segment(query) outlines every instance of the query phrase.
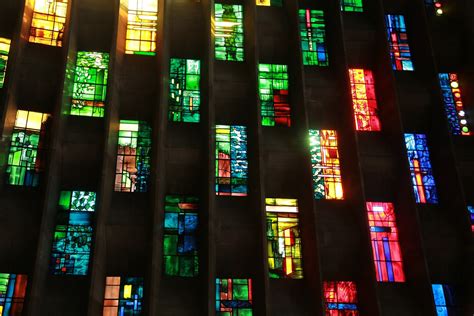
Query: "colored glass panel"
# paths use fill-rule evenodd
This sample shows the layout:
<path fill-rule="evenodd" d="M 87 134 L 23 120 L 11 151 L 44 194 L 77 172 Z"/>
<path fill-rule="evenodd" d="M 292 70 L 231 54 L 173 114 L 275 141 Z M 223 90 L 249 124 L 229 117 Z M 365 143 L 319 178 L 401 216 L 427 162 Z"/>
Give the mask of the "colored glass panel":
<path fill-rule="evenodd" d="M 467 118 L 462 99 L 460 87 L 457 74 L 453 73 L 440 73 L 439 78 L 441 90 L 443 96 L 444 106 L 448 121 L 452 134 L 457 135 L 471 135 L 470 127 L 468 123 Z"/>
<path fill-rule="evenodd" d="M 454 289 L 450 286 L 445 284 L 432 284 L 432 289 L 437 316 L 445 316 L 458 315 L 456 306 Z"/>
<path fill-rule="evenodd" d="M 143 315 L 143 301 L 144 279 L 140 277 L 131 277 L 109 276 L 106 279 L 106 283 L 104 299 L 103 316 L 122 316 Z"/>
<path fill-rule="evenodd" d="M 390 56 L 393 70 L 408 71 L 413 71 L 414 69 L 409 45 L 404 15 L 393 15 L 387 14 L 385 18 L 388 40 L 390 48 Z"/>
<path fill-rule="evenodd" d="M 0 315 L 5 316 L 18 316 L 22 314 L 26 291 L 27 283 L 27 276 L 19 274 L 12 274 L 0 273 Z"/>
<path fill-rule="evenodd" d="M 30 31 L 29 40 L 30 42 L 54 46 L 62 46 L 67 13 L 68 1 L 66 0 L 35 0 L 33 15 Z"/>
<path fill-rule="evenodd" d="M 247 138 L 246 127 L 242 126 L 216 125 L 216 195 L 235 196 L 247 196 L 247 191 L 248 166 L 247 155 Z"/>
<path fill-rule="evenodd" d="M 158 0 L 128 0 L 128 14 L 126 38 L 126 54 L 151 55 L 155 55 L 156 49 L 157 23 L 158 17 L 157 11 L 158 11 Z"/>
<path fill-rule="evenodd" d="M 267 126 L 271 126 L 280 125 L 289 127 L 291 125 L 288 83 L 288 71 L 286 65 L 268 64 L 259 64 L 259 94 L 261 106 L 262 125 Z"/>
<path fill-rule="evenodd" d="M 282 7 L 283 3 L 283 0 L 256 0 L 256 5 L 259 6 L 271 6 Z"/>
<path fill-rule="evenodd" d="M 252 279 L 224 279 L 216 278 L 216 316 L 249 316 L 253 315 L 252 304 L 253 306 L 252 297 Z"/>
<path fill-rule="evenodd" d="M 0 89 L 3 88 L 4 82 L 5 81 L 7 65 L 10 48 L 11 42 L 11 40 L 9 39 L 4 38 L 0 37 Z"/>
<path fill-rule="evenodd" d="M 108 76 L 109 54 L 98 52 L 78 52 L 77 57 L 74 78 L 72 102 L 70 111 L 70 115 L 98 117 L 103 117 L 106 97 Z"/>
<path fill-rule="evenodd" d="M 330 316 L 355 316 L 359 315 L 357 303 L 358 303 L 357 290 L 355 282 L 347 281 L 326 281 L 323 283 L 324 291 L 324 295 L 325 315 Z"/>
<path fill-rule="evenodd" d="M 200 61 L 191 59 L 182 59 L 172 58 L 170 62 L 170 85 L 169 108 L 168 117 L 170 121 L 179 122 L 198 123 L 200 120 L 200 106 L 201 102 L 200 87 L 201 74 L 200 73 Z"/>
<path fill-rule="evenodd" d="M 474 232 L 474 206 L 467 206 L 470 218 L 471 227 L 471 231 Z"/>
<path fill-rule="evenodd" d="M 87 275 L 89 267 L 90 255 L 92 243 L 93 231 L 93 219 L 96 203 L 96 192 L 74 191 L 61 191 L 60 196 L 53 242 L 50 267 L 52 275 Z"/>
<path fill-rule="evenodd" d="M 310 142 L 310 150 L 312 167 L 313 187 L 314 195 L 315 199 L 343 199 L 343 192 L 339 157 L 337 141 L 337 133 L 333 130 L 309 130 Z"/>
<path fill-rule="evenodd" d="M 243 5 L 238 5 L 215 3 L 215 14 L 213 24 L 213 32 L 215 39 L 215 57 L 217 60 L 232 61 L 244 61 L 244 40 L 243 17 Z"/>
<path fill-rule="evenodd" d="M 405 282 L 402 257 L 398 239 L 398 231 L 396 221 L 394 208 L 392 203 L 378 202 L 367 202 L 367 208 L 372 247 L 377 281 L 382 282 Z"/>
<path fill-rule="evenodd" d="M 356 130 L 361 131 L 380 131 L 381 129 L 378 113 L 377 102 L 375 92 L 375 85 L 372 73 L 372 71 L 363 69 L 349 69 L 353 107 L 355 120 Z"/>
<path fill-rule="evenodd" d="M 37 112 L 18 110 L 15 123 L 13 130 L 6 171 L 7 183 L 11 185 L 28 186 L 35 187 L 39 185 L 41 175 L 45 165 L 45 147 L 46 129 L 50 115 Z"/>
<path fill-rule="evenodd" d="M 266 207 L 267 239 L 269 274 L 270 278 L 284 278 L 299 279 L 303 278 L 301 238 L 298 223 L 298 207 L 296 199 L 266 198 Z"/>
<path fill-rule="evenodd" d="M 118 150 L 116 166 L 115 185 L 115 191 L 124 192 L 147 192 L 151 163 L 150 155 L 151 153 L 151 128 L 148 123 L 143 121 L 121 120 L 120 122 L 118 140 Z"/>
<path fill-rule="evenodd" d="M 341 10 L 347 12 L 363 12 L 363 1 L 361 0 L 341 0 Z"/>
<path fill-rule="evenodd" d="M 197 241 L 199 202 L 197 197 L 167 195 L 165 199 L 164 232 L 163 242 L 164 270 L 165 274 L 170 276 L 191 277 L 197 276 L 199 271 L 199 263 Z"/>
<path fill-rule="evenodd" d="M 319 10 L 299 9 L 299 21 L 303 62 L 304 65 L 317 66 L 328 66 L 328 55 L 326 45 L 325 23 L 324 16 L 324 12 Z"/>
<path fill-rule="evenodd" d="M 443 1 L 439 0 L 425 0 L 425 3 L 426 5 L 430 10 L 435 12 L 437 16 L 441 16 L 444 12 L 443 7 Z"/>
<path fill-rule="evenodd" d="M 415 198 L 417 203 L 438 203 L 437 191 L 436 189 L 427 143 L 426 135 L 422 134 L 405 134 L 405 140 L 413 187 Z"/>

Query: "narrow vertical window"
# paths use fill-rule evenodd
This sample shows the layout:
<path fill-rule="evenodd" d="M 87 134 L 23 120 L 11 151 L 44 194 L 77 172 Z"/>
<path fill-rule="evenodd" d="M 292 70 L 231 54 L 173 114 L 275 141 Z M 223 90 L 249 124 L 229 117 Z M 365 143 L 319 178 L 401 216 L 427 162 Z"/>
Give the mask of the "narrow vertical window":
<path fill-rule="evenodd" d="M 50 115 L 37 112 L 18 110 L 17 112 L 15 124 L 13 129 L 8 158 L 8 164 L 6 170 L 7 183 L 11 185 L 28 186 L 35 187 L 39 185 L 41 175 L 45 166 L 46 129 Z"/>
<path fill-rule="evenodd" d="M 268 255 L 269 274 L 270 278 L 282 278 L 299 279 L 303 278 L 302 257 L 302 248 L 298 220 L 298 207 L 296 199 L 266 198 L 266 211 Z"/>
<path fill-rule="evenodd" d="M 439 73 L 439 80 L 444 102 L 444 106 L 448 121 L 452 134 L 457 135 L 471 135 L 471 133 L 464 108 L 461 92 L 457 74 L 453 73 Z"/>
<path fill-rule="evenodd" d="M 140 315 L 143 313 L 143 303 L 144 281 L 142 277 L 131 277 L 109 276 L 106 279 L 103 312 L 104 316 Z"/>
<path fill-rule="evenodd" d="M 252 307 L 253 303 L 252 298 L 252 279 L 224 279 L 216 278 L 216 316 L 225 316 L 234 315 L 249 316 L 253 315 L 253 311 Z"/>
<path fill-rule="evenodd" d="M 11 41 L 12 40 L 8 39 L 0 37 L 0 89 L 3 88 L 5 80 L 8 58 L 10 49 Z"/>
<path fill-rule="evenodd" d="M 217 60 L 232 61 L 244 61 L 244 40 L 243 17 L 243 6 L 230 4 L 215 3 L 215 14 L 213 24 L 213 32 L 215 39 L 215 57 Z"/>
<path fill-rule="evenodd" d="M 109 53 L 93 52 L 78 52 L 77 57 L 74 78 L 72 102 L 70 111 L 70 115 L 96 117 L 103 117 L 105 104 L 108 78 L 109 57 Z"/>
<path fill-rule="evenodd" d="M 147 192 L 151 164 L 150 160 L 151 146 L 151 128 L 146 121 L 120 120 L 118 140 L 118 149 L 116 165 L 115 187 L 115 191 L 122 192 Z"/>
<path fill-rule="evenodd" d="M 261 106 L 262 126 L 272 126 L 279 125 L 288 127 L 291 125 L 288 83 L 288 74 L 287 65 L 267 64 L 259 64 L 259 94 Z"/>
<path fill-rule="evenodd" d="M 427 143 L 426 135 L 422 134 L 405 134 L 405 140 L 407 151 L 407 153 L 415 198 L 417 203 L 438 203 L 437 191 L 436 188 Z"/>
<path fill-rule="evenodd" d="M 53 242 L 50 267 L 52 275 L 87 275 L 88 273 L 93 232 L 93 220 L 96 204 L 96 192 L 74 191 L 61 191 L 60 196 Z"/>
<path fill-rule="evenodd" d="M 33 15 L 30 31 L 29 42 L 62 47 L 63 41 L 65 27 L 67 12 L 68 0 L 35 0 Z"/>
<path fill-rule="evenodd" d="M 26 291 L 27 283 L 27 275 L 15 274 L 0 273 L 0 315 L 5 316 L 16 315 L 20 315 L 22 314 Z"/>
<path fill-rule="evenodd" d="M 259 6 L 269 6 L 282 7 L 283 3 L 283 0 L 256 0 L 256 5 Z"/>
<path fill-rule="evenodd" d="M 392 15 L 388 14 L 390 15 L 385 15 L 385 18 L 388 40 L 390 48 L 390 56 L 393 70 L 406 71 L 413 71 L 414 69 L 409 45 L 406 26 L 405 19 L 403 15 Z"/>
<path fill-rule="evenodd" d="M 324 16 L 324 12 L 320 10 L 299 9 L 299 20 L 303 61 L 303 65 L 318 66 L 328 66 L 328 55 L 326 45 L 325 23 Z"/>
<path fill-rule="evenodd" d="M 381 202 L 367 202 L 367 209 L 371 240 L 377 281 L 382 282 L 404 282 L 405 280 L 401 252 L 398 240 L 398 232 L 393 204 Z"/>
<path fill-rule="evenodd" d="M 372 71 L 363 69 L 349 69 L 350 82 L 351 86 L 352 98 L 355 120 L 356 130 L 361 131 L 380 131 L 381 129 L 378 114 L 377 102 L 375 92 L 375 86 Z"/>
<path fill-rule="evenodd" d="M 170 83 L 169 110 L 168 115 L 169 121 L 179 122 L 196 123 L 200 122 L 200 108 L 201 100 L 200 89 L 201 71 L 200 60 L 172 58 L 170 62 Z"/>
<path fill-rule="evenodd" d="M 216 125 L 216 195 L 235 196 L 247 196 L 247 191 L 248 166 L 247 155 L 247 136 L 246 127 L 233 125 Z"/>
<path fill-rule="evenodd" d="M 126 38 L 126 54 L 149 55 L 155 55 L 156 49 L 157 24 L 158 16 L 158 0 L 124 0 L 128 2 L 128 14 Z"/>
<path fill-rule="evenodd" d="M 432 284 L 432 290 L 434 298 L 435 307 L 436 307 L 437 316 L 457 315 L 457 311 L 455 299 L 455 293 L 452 287 L 448 285 L 444 284 Z"/>
<path fill-rule="evenodd" d="M 474 206 L 470 205 L 466 208 L 468 208 L 468 210 L 470 218 L 471 228 L 471 230 L 474 234 Z"/>
<path fill-rule="evenodd" d="M 337 133 L 333 130 L 309 130 L 310 142 L 310 149 L 312 168 L 314 199 L 343 199 L 343 191 L 337 140 Z"/>
<path fill-rule="evenodd" d="M 199 269 L 199 265 L 197 241 L 199 202 L 197 197 L 167 195 L 165 199 L 164 232 L 163 242 L 164 268 L 165 275 L 185 277 L 193 277 L 198 275 Z"/>
<path fill-rule="evenodd" d="M 357 303 L 358 303 L 357 290 L 355 282 L 347 281 L 326 281 L 323 283 L 324 291 L 324 297 L 325 315 L 335 315 L 355 316 L 359 315 Z"/>
<path fill-rule="evenodd" d="M 361 0 L 341 0 L 341 10 L 347 12 L 363 12 L 363 1 Z"/>

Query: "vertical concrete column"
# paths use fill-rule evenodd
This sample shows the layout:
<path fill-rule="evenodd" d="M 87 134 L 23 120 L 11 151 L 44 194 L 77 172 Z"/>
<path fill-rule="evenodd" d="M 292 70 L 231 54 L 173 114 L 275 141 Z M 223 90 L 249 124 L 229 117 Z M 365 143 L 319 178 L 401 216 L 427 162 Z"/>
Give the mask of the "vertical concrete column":
<path fill-rule="evenodd" d="M 361 265 L 360 272 L 356 280 L 360 305 L 360 312 L 372 315 L 380 315 L 380 308 L 376 288 L 376 281 L 372 255 L 370 233 L 368 229 L 368 217 L 366 209 L 366 199 L 360 161 L 360 155 L 357 134 L 354 123 L 354 113 L 352 103 L 351 90 L 347 52 L 344 40 L 345 37 L 342 18 L 341 5 L 342 0 L 337 1 L 330 1 L 328 7 L 328 26 L 337 32 L 333 37 L 334 56 L 332 61 L 334 69 L 337 73 L 339 87 L 343 93 L 341 106 L 339 110 L 341 114 L 338 128 L 343 181 L 345 197 L 348 207 L 356 219 L 362 239 L 359 251 L 359 258 L 353 258 L 355 264 L 359 263 Z"/>
<path fill-rule="evenodd" d="M 73 33 L 76 27 L 76 1 L 71 1 L 68 7 L 68 11 L 65 32 L 65 40 L 61 49 L 63 57 L 62 64 L 63 62 L 64 68 L 62 81 L 64 89 L 58 91 L 57 99 L 52 116 L 52 121 L 50 133 L 52 135 L 48 155 L 48 164 L 46 171 L 45 180 L 43 184 L 45 186 L 42 218 L 41 222 L 35 264 L 34 262 L 33 273 L 29 279 L 28 290 L 28 299 L 25 307 L 27 315 L 41 315 L 42 306 L 42 300 L 46 291 L 46 285 L 49 273 L 50 255 L 55 224 L 55 218 L 59 196 L 60 186 L 60 173 L 61 147 L 62 135 L 65 128 L 65 114 L 67 97 L 70 93 L 64 83 L 75 61 L 76 51 L 76 43 Z M 22 33 L 20 42 L 27 41 L 33 13 L 34 1 L 27 0 L 24 13 L 23 20 Z"/>
<path fill-rule="evenodd" d="M 93 241 L 91 257 L 89 298 L 88 307 L 88 315 L 92 316 L 97 315 L 102 315 L 103 304 L 105 289 L 105 282 L 107 274 L 107 242 L 106 238 L 107 230 L 107 219 L 113 211 L 111 208 L 111 202 L 113 191 L 115 175 L 115 167 L 119 125 L 119 116 L 120 98 L 119 94 L 120 82 L 120 77 L 124 56 L 126 25 L 127 13 L 121 0 L 114 0 L 114 23 L 112 44 L 110 54 L 109 80 L 108 87 L 108 100 L 106 104 L 105 127 L 102 169 L 102 173 L 98 187 L 94 241 Z"/>
<path fill-rule="evenodd" d="M 295 129 L 294 137 L 300 140 L 298 143 L 298 155 L 301 162 L 301 166 L 298 174 L 301 178 L 301 191 L 299 197 L 299 212 L 302 241 L 304 281 L 306 287 L 310 292 L 310 297 L 315 299 L 308 306 L 315 315 L 323 315 L 323 305 L 321 263 L 319 248 L 319 238 L 316 230 L 317 222 L 317 216 L 315 209 L 312 187 L 313 187 L 312 176 L 311 158 L 309 148 L 309 129 L 308 110 L 305 92 L 305 79 L 301 45 L 298 9 L 307 7 L 297 1 L 284 1 L 284 7 L 287 13 L 290 30 L 290 51 L 289 67 L 290 95 L 290 101 L 292 105 L 292 128 Z M 290 52 L 294 52 L 293 56 Z"/>
<path fill-rule="evenodd" d="M 214 90 L 213 86 L 214 80 L 214 34 L 212 30 L 214 19 L 214 0 L 201 0 L 202 14 L 204 18 L 205 30 L 202 39 L 205 48 L 201 56 L 201 87 L 202 105 L 201 125 L 203 137 L 203 146 L 206 157 L 204 160 L 205 164 L 203 168 L 206 176 L 202 178 L 204 188 L 203 192 L 201 213 L 200 220 L 202 233 L 200 237 L 202 263 L 200 272 L 206 297 L 203 315 L 215 315 L 215 287 L 216 271 L 215 216 L 216 209 L 215 200 L 215 180 L 215 113 Z"/>
<path fill-rule="evenodd" d="M 158 71 L 159 75 L 156 109 L 153 116 L 153 128 L 152 139 L 153 147 L 152 154 L 151 187 L 150 192 L 152 199 L 152 203 L 151 252 L 148 291 L 145 295 L 149 306 L 147 315 L 159 315 L 159 287 L 162 277 L 162 243 L 163 229 L 164 199 L 166 192 L 166 147 L 165 143 L 167 127 L 168 123 L 167 118 L 169 83 L 169 26 L 170 20 L 169 7 L 172 0 L 159 0 L 157 44 Z"/>
<path fill-rule="evenodd" d="M 244 5 L 245 56 L 246 60 L 245 63 L 248 68 L 248 78 L 251 88 L 252 102 L 246 105 L 249 116 L 248 125 L 248 149 L 249 171 L 249 205 L 253 210 L 253 218 L 261 223 L 258 227 L 258 252 L 256 262 L 253 287 L 254 299 L 254 311 L 259 315 L 269 315 L 270 308 L 268 296 L 269 283 L 268 270 L 266 230 L 265 192 L 263 168 L 263 152 L 261 143 L 262 133 L 260 102 L 258 87 L 259 44 L 257 40 L 256 5 L 256 0 L 245 0 Z"/>

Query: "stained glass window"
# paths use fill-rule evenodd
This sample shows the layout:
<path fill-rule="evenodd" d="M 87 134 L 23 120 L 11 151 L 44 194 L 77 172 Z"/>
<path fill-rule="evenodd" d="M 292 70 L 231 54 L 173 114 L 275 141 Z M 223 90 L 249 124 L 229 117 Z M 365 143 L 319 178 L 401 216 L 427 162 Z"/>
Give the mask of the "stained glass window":
<path fill-rule="evenodd" d="M 310 142 L 310 150 L 312 167 L 313 187 L 314 195 L 315 199 L 343 199 L 343 192 L 339 157 L 336 131 L 332 130 L 309 130 Z"/>
<path fill-rule="evenodd" d="M 62 46 L 66 20 L 68 1 L 66 0 L 35 0 L 33 15 L 30 31 L 29 40 L 31 42 L 54 46 Z"/>
<path fill-rule="evenodd" d="M 367 208 L 372 247 L 377 281 L 382 282 L 404 282 L 405 280 L 401 252 L 398 240 L 398 232 L 395 215 L 394 207 L 392 203 L 380 202 L 367 202 Z"/>
<path fill-rule="evenodd" d="M 326 45 L 325 23 L 324 16 L 324 12 L 319 10 L 299 9 L 299 19 L 301 42 L 303 58 L 303 65 L 328 66 L 328 55 Z"/>
<path fill-rule="evenodd" d="M 247 155 L 247 136 L 246 127 L 233 125 L 216 125 L 216 195 L 237 196 L 247 196 L 247 191 L 248 166 Z"/>
<path fill-rule="evenodd" d="M 151 149 L 151 127 L 145 121 L 120 120 L 118 140 L 118 150 L 116 166 L 115 185 L 115 191 L 122 192 L 147 192 L 151 163 L 150 159 Z"/>
<path fill-rule="evenodd" d="M 444 284 L 432 284 L 432 290 L 434 298 L 435 307 L 436 307 L 437 316 L 443 316 L 458 315 L 456 311 L 455 293 L 452 287 L 448 285 Z"/>
<path fill-rule="evenodd" d="M 252 279 L 224 279 L 216 278 L 216 316 L 249 316 L 253 315 L 252 304 L 253 306 L 252 297 Z"/>
<path fill-rule="evenodd" d="M 128 16 L 126 38 L 126 54 L 155 55 L 156 47 L 157 22 L 158 18 L 158 0 L 126 0 L 128 3 Z"/>
<path fill-rule="evenodd" d="M 185 122 L 196 123 L 200 121 L 200 105 L 201 101 L 200 92 L 200 81 L 201 77 L 200 70 L 200 60 L 172 58 L 170 62 L 170 85 L 169 108 L 168 117 L 170 121 L 179 122 Z"/>
<path fill-rule="evenodd" d="M 0 315 L 5 316 L 16 316 L 22 314 L 27 284 L 27 276 L 19 274 L 12 274 L 0 273 Z"/>
<path fill-rule="evenodd" d="M 259 94 L 261 106 L 262 125 L 267 126 L 271 126 L 280 125 L 289 127 L 291 125 L 288 83 L 288 71 L 286 65 L 268 64 L 259 64 Z"/>
<path fill-rule="evenodd" d="M 193 277 L 198 275 L 199 267 L 197 240 L 199 201 L 197 197 L 167 195 L 165 200 L 164 234 L 163 241 L 164 263 L 164 270 L 166 275 L 186 277 Z"/>
<path fill-rule="evenodd" d="M 299 279 L 303 278 L 301 238 L 298 223 L 298 207 L 296 199 L 266 198 L 267 245 L 268 249 L 268 256 L 269 274 L 270 278 L 284 278 Z"/>
<path fill-rule="evenodd" d="M 359 315 L 357 303 L 358 303 L 357 290 L 355 282 L 349 281 L 326 281 L 323 283 L 324 291 L 324 297 L 325 315 L 336 316 L 355 316 Z"/>
<path fill-rule="evenodd" d="M 415 198 L 417 203 L 438 203 L 437 193 L 428 149 L 426 135 L 422 134 L 405 134 L 405 140 L 412 181 L 413 191 L 414 189 Z"/>
<path fill-rule="evenodd" d="M 93 231 L 93 220 L 96 204 L 96 192 L 74 191 L 61 191 L 60 196 L 53 242 L 51 260 L 51 273 L 54 275 L 87 275 L 89 267 L 90 255 L 92 243 Z"/>
<path fill-rule="evenodd" d="M 77 57 L 74 78 L 73 93 L 70 114 L 80 116 L 103 117 L 106 97 L 108 76 L 109 54 L 100 52 L 78 52 Z"/>
<path fill-rule="evenodd" d="M 444 105 L 449 124 L 452 134 L 457 135 L 471 135 L 471 133 L 463 103 L 457 74 L 453 73 L 440 73 L 439 76 L 440 85 L 443 97 Z"/>
<path fill-rule="evenodd" d="M 378 114 L 377 102 L 375 92 L 375 84 L 371 70 L 359 69 L 349 69 L 349 73 L 351 86 L 352 99 L 355 119 L 356 130 L 361 131 L 380 131 L 381 129 Z"/>
<path fill-rule="evenodd" d="M 4 38 L 0 37 L 0 89 L 3 88 L 4 83 L 6 74 L 7 65 L 10 48 L 11 40 L 9 39 Z"/>
<path fill-rule="evenodd" d="M 363 1 L 361 0 L 341 0 L 341 9 L 342 11 L 351 12 L 363 12 Z"/>
<path fill-rule="evenodd" d="M 109 276 L 106 279 L 106 283 L 104 299 L 103 316 L 123 316 L 127 315 L 132 316 L 142 315 L 143 311 L 143 301 L 144 279 L 140 277 L 131 277 Z"/>
<path fill-rule="evenodd" d="M 403 15 L 393 15 L 387 14 L 385 18 L 388 40 L 390 48 L 390 56 L 393 70 L 408 71 L 413 71 L 414 69 L 409 45 L 406 26 L 405 19 Z"/>
<path fill-rule="evenodd" d="M 283 0 L 256 0 L 256 5 L 259 6 L 272 6 L 281 7 L 283 4 Z"/>
<path fill-rule="evenodd" d="M 474 232 L 474 206 L 469 205 L 467 208 L 468 208 L 468 210 L 470 218 L 471 227 L 471 231 Z"/>
<path fill-rule="evenodd" d="M 215 39 L 215 57 L 217 60 L 232 61 L 244 61 L 244 40 L 243 17 L 243 5 L 229 4 L 215 3 L 215 14 L 213 22 L 213 32 Z"/>
<path fill-rule="evenodd" d="M 17 112 L 15 124 L 13 129 L 11 143 L 8 158 L 8 164 L 6 170 L 7 183 L 11 185 L 30 186 L 35 187 L 39 185 L 41 175 L 45 166 L 45 148 L 46 128 L 50 115 L 37 112 L 18 110 Z"/>
<path fill-rule="evenodd" d="M 443 4 L 441 0 L 425 0 L 425 3 L 427 7 L 431 9 L 430 11 L 434 11 L 435 12 L 437 16 L 441 16 L 444 13 L 443 8 Z"/>

